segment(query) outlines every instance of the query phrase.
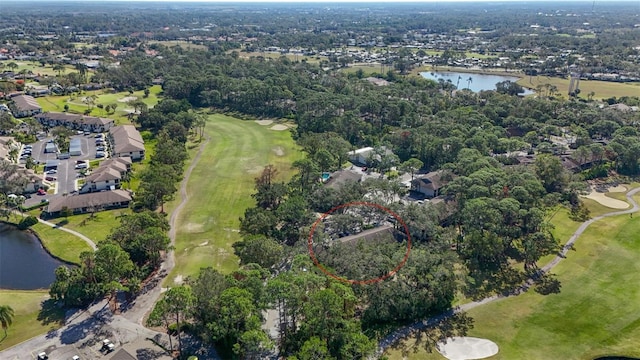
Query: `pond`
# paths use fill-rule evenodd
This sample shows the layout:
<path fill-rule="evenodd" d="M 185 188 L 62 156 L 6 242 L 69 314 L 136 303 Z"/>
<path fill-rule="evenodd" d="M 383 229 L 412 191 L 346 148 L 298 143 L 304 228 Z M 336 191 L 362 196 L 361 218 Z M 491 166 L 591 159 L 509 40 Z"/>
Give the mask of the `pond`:
<path fill-rule="evenodd" d="M 10 225 L 0 223 L 0 289 L 8 289 L 29 290 L 47 288 L 52 284 L 55 279 L 55 269 L 60 266 L 65 264 L 61 261 L 54 258 L 47 253 L 36 236 L 28 232 L 21 231 Z"/>
<path fill-rule="evenodd" d="M 449 71 L 429 71 L 419 73 L 425 78 L 436 81 L 442 79 L 445 81 L 450 80 L 455 85 L 457 84 L 459 89 L 463 89 L 468 88 L 475 92 L 486 90 L 496 90 L 496 83 L 508 80 L 514 82 L 520 79 L 514 76 L 509 76 L 486 74 L 468 73 Z M 533 91 L 525 88 L 525 91 L 523 95 L 533 94 Z M 468 81 L 470 77 L 472 81 Z"/>

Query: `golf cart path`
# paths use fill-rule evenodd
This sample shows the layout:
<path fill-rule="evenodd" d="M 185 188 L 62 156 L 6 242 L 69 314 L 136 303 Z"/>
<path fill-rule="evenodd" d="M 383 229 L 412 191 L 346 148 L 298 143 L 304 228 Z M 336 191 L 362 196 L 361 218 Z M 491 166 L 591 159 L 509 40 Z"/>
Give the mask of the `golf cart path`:
<path fill-rule="evenodd" d="M 95 242 L 86 236 L 76 231 L 62 227 L 48 221 L 38 218 L 38 221 L 43 224 L 49 226 L 53 228 L 58 229 L 76 236 L 85 241 L 94 251 L 97 250 L 97 246 L 96 246 Z"/>
<path fill-rule="evenodd" d="M 151 311 L 163 291 L 161 285 L 164 275 L 169 274 L 173 269 L 175 265 L 175 260 L 174 251 L 172 250 L 167 255 L 158 272 L 150 282 L 149 288 L 143 291 L 135 300 L 130 309 L 122 313 L 122 316 L 131 321 L 141 325 L 145 316 Z M 187 188 L 188 181 L 193 170 L 198 163 L 204 149 L 211 139 L 205 135 L 205 141 L 201 143 L 199 149 L 185 173 L 179 190 L 181 200 L 179 204 L 172 213 L 169 220 L 170 229 L 168 234 L 170 239 L 170 246 L 175 246 L 176 230 L 176 221 L 182 209 L 189 199 Z"/>
<path fill-rule="evenodd" d="M 514 290 L 512 294 L 508 295 L 496 295 L 477 301 L 465 304 L 441 314 L 415 323 L 404 327 L 397 330 L 380 340 L 378 344 L 377 357 L 381 356 L 385 350 L 397 342 L 410 336 L 413 332 L 427 328 L 433 325 L 439 321 L 458 312 L 466 311 L 508 296 L 516 296 L 528 290 L 534 283 L 532 279 L 528 279 L 525 283 Z M 540 269 L 540 273 L 547 273 L 553 269 L 566 255 L 573 245 L 586 229 L 593 223 L 608 217 L 634 213 L 640 211 L 640 207 L 633 198 L 636 193 L 640 192 L 640 188 L 634 188 L 625 194 L 627 201 L 633 206 L 629 209 L 609 212 L 595 217 L 582 223 L 569 239 L 562 249 L 554 259 Z"/>

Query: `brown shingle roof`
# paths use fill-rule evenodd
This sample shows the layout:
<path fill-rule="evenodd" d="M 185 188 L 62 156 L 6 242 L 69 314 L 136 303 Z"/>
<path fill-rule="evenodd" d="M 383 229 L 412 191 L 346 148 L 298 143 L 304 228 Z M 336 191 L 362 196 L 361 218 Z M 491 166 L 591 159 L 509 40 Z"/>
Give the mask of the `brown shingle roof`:
<path fill-rule="evenodd" d="M 59 196 L 51 199 L 47 208 L 47 212 L 54 213 L 61 211 L 65 207 L 66 207 L 72 210 L 85 208 L 93 206 L 103 206 L 117 203 L 133 201 L 130 193 L 121 189 L 116 190 L 67 196 Z"/>
<path fill-rule="evenodd" d="M 36 99 L 31 96 L 27 95 L 19 95 L 12 98 L 12 100 L 17 110 L 21 111 L 25 111 L 36 110 L 41 109 L 40 105 L 37 103 Z"/>

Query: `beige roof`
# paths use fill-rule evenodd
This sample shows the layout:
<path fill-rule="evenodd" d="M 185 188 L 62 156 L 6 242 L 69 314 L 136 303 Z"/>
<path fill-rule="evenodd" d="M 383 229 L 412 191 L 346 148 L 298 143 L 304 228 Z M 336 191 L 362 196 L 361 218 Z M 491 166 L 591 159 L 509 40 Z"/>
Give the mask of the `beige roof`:
<path fill-rule="evenodd" d="M 86 177 L 86 182 L 100 182 L 112 180 L 117 180 L 121 179 L 121 173 L 117 170 L 110 167 L 100 167 L 95 170 L 92 174 Z"/>
<path fill-rule="evenodd" d="M 19 95 L 12 98 L 12 100 L 17 110 L 22 111 L 36 110 L 41 109 L 40 105 L 37 103 L 36 99 L 31 96 L 27 95 Z"/>
<path fill-rule="evenodd" d="M 65 207 L 66 207 L 72 210 L 96 206 L 107 206 L 115 203 L 128 202 L 133 201 L 130 193 L 124 190 L 119 189 L 117 190 L 67 196 L 59 196 L 51 199 L 47 208 L 47 212 L 52 213 L 59 212 Z"/>
<path fill-rule="evenodd" d="M 110 129 L 110 136 L 112 137 L 114 145 L 114 152 L 115 154 L 139 151 L 144 151 L 144 141 L 142 137 L 136 128 L 132 125 L 121 125 Z"/>
<path fill-rule="evenodd" d="M 99 168 L 98 169 L 104 168 L 108 168 L 113 169 L 117 171 L 122 174 L 126 173 L 128 169 L 127 165 L 124 163 L 117 161 L 118 158 L 113 158 L 106 160 L 101 163 Z"/>
<path fill-rule="evenodd" d="M 36 119 L 40 119 L 61 121 L 92 125 L 106 125 L 115 121 L 113 119 L 88 116 L 81 115 L 77 114 L 64 113 L 52 112 L 46 112 L 35 116 Z"/>

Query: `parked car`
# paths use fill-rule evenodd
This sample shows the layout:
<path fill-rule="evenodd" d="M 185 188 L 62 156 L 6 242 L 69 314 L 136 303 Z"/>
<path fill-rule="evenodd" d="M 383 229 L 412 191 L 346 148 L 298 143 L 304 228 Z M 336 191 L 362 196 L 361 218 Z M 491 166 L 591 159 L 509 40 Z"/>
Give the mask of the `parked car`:
<path fill-rule="evenodd" d="M 33 146 L 29 144 L 23 146 L 25 147 L 23 148 L 28 149 L 32 149 Z"/>
<path fill-rule="evenodd" d="M 57 170 L 53 169 L 49 170 L 44 173 L 50 175 L 53 174 L 57 174 Z"/>
<path fill-rule="evenodd" d="M 49 175 L 44 178 L 48 181 L 56 181 L 56 177 L 55 176 L 51 176 Z"/>
<path fill-rule="evenodd" d="M 91 135 L 91 132 L 88 131 L 84 131 L 84 135 L 87 136 Z"/>
<path fill-rule="evenodd" d="M 88 168 L 88 164 L 86 163 L 78 163 L 80 164 L 76 164 L 75 167 L 76 170 L 80 169 L 84 169 Z"/>
<path fill-rule="evenodd" d="M 37 357 L 38 360 L 46 360 L 48 359 L 48 355 L 44 352 L 42 352 L 38 354 Z"/>
<path fill-rule="evenodd" d="M 101 134 L 97 134 L 93 137 L 97 139 L 102 139 L 104 136 L 104 134 L 100 133 Z"/>
<path fill-rule="evenodd" d="M 37 190 L 37 194 L 41 196 L 44 195 L 46 195 L 46 191 L 43 189 L 41 188 Z"/>
<path fill-rule="evenodd" d="M 98 151 L 105 151 L 105 147 L 103 146 L 97 146 L 96 149 Z"/>
<path fill-rule="evenodd" d="M 104 158 L 106 155 L 106 153 L 102 151 L 97 151 L 96 154 L 96 158 Z"/>

